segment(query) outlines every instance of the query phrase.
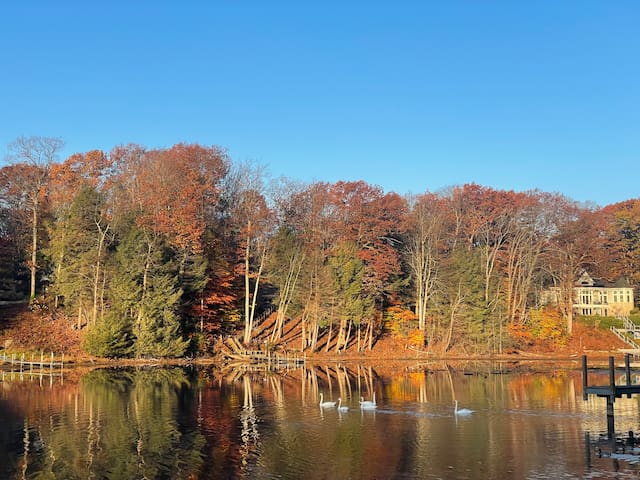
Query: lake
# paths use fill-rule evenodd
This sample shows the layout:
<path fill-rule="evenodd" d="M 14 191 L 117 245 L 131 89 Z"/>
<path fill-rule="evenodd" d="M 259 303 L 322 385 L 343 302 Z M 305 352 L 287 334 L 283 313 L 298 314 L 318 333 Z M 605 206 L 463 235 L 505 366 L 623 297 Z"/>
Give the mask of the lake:
<path fill-rule="evenodd" d="M 616 439 L 607 439 L 606 400 L 594 397 L 584 401 L 579 363 L 508 362 L 408 363 L 374 366 L 329 363 L 277 371 L 206 368 L 166 368 L 68 369 L 54 376 L 4 372 L 0 381 L 0 478 L 7 479 L 391 479 L 524 479 L 639 478 L 640 469 L 628 431 L 640 431 L 640 408 L 637 397 L 615 400 Z M 319 407 L 321 392 L 324 402 L 341 400 L 347 411 Z M 607 384 L 608 376 L 590 373 L 590 384 Z M 376 409 L 360 409 L 359 399 L 372 401 L 375 392 Z M 454 413 L 454 400 L 472 413 L 464 415 Z"/>

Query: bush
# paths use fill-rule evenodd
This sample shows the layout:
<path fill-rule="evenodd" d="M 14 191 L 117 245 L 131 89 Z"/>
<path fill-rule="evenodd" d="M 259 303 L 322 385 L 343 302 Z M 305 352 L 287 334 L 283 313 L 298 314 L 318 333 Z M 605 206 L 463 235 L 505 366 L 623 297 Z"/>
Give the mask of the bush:
<path fill-rule="evenodd" d="M 523 324 L 512 324 L 508 325 L 509 334 L 516 344 L 521 346 L 526 345 L 565 346 L 566 340 L 563 317 L 556 309 L 548 307 L 544 307 L 539 309 L 532 309 L 529 313 L 529 318 L 527 322 Z"/>
<path fill-rule="evenodd" d="M 588 327 L 598 328 L 604 330 L 609 330 L 611 326 L 618 328 L 623 328 L 623 321 L 614 317 L 606 316 L 594 315 L 592 316 L 577 316 L 575 320 Z M 639 321 L 634 323 L 640 323 Z"/>
<path fill-rule="evenodd" d="M 405 309 L 398 306 L 392 306 L 386 311 L 385 318 L 386 325 L 394 338 L 402 339 L 415 346 L 420 347 L 424 345 L 424 333 L 417 328 L 417 317 L 411 310 Z"/>
<path fill-rule="evenodd" d="M 127 324 L 114 318 L 109 318 L 89 328 L 85 336 L 83 343 L 84 350 L 91 355 L 105 358 L 126 357 L 131 355 L 132 351 L 132 336 Z"/>

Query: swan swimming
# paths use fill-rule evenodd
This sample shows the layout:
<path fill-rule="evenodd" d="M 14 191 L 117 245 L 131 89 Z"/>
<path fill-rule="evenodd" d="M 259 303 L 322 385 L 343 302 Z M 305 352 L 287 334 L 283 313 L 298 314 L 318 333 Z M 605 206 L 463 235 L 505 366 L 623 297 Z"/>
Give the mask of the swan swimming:
<path fill-rule="evenodd" d="M 375 396 L 375 391 L 373 394 L 373 399 L 370 401 L 365 401 L 363 397 L 361 397 L 360 404 L 360 408 L 363 409 L 373 409 L 377 408 L 377 406 Z"/>
<path fill-rule="evenodd" d="M 322 408 L 331 408 L 336 406 L 336 402 L 334 401 L 323 401 L 323 393 L 320 393 L 320 401 L 319 406 Z"/>
<path fill-rule="evenodd" d="M 469 415 L 473 413 L 475 411 L 466 408 L 458 409 L 458 401 L 456 400 L 454 400 L 454 406 L 455 404 L 454 413 L 456 415 Z"/>
<path fill-rule="evenodd" d="M 343 407 L 342 403 L 342 399 L 340 397 L 338 400 L 338 411 L 345 412 L 349 410 L 349 407 L 345 405 Z"/>

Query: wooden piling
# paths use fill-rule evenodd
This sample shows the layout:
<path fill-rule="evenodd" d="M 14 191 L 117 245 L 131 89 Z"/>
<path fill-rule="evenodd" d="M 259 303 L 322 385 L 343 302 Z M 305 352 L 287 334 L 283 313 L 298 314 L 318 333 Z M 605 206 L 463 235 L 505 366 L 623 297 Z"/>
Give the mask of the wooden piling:
<path fill-rule="evenodd" d="M 625 367 L 626 384 L 627 386 L 631 386 L 631 379 L 630 358 L 630 354 L 626 353 L 624 357 Z M 631 398 L 632 397 L 631 393 L 627 393 L 627 398 Z"/>
<path fill-rule="evenodd" d="M 588 377 L 587 360 L 587 356 L 583 354 L 582 359 L 582 368 L 583 390 L 583 399 L 585 402 L 588 398 L 588 394 L 587 392 L 588 386 Z"/>
<path fill-rule="evenodd" d="M 609 360 L 609 379 L 610 395 L 609 395 L 613 400 L 615 397 L 616 386 L 615 383 L 615 368 L 614 357 L 610 355 Z"/>

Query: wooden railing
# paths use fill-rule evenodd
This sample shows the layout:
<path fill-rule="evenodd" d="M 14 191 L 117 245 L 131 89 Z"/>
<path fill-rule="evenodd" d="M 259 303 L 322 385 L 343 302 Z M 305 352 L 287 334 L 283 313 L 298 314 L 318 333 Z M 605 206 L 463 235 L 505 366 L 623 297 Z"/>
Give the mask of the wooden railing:
<path fill-rule="evenodd" d="M 630 320 L 629 316 L 623 316 L 619 318 L 623 321 L 623 328 L 619 328 L 611 326 L 610 329 L 618 338 L 635 349 L 640 353 L 640 344 L 634 340 L 640 335 L 640 327 Z"/>
<path fill-rule="evenodd" d="M 25 354 L 8 354 L 4 352 L 0 356 L 0 363 L 11 365 L 12 368 L 18 367 L 22 371 L 26 367 L 31 370 L 35 367 L 42 369 L 64 368 L 64 354 L 57 360 L 53 352 L 46 356 L 42 351 L 38 360 L 37 354 L 31 354 L 30 357 Z"/>

